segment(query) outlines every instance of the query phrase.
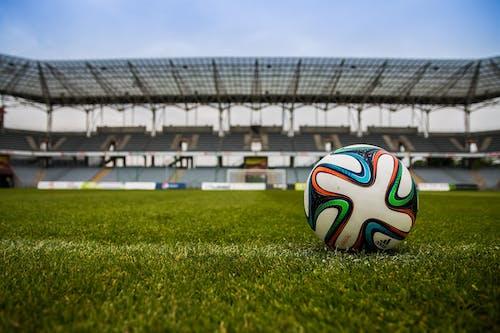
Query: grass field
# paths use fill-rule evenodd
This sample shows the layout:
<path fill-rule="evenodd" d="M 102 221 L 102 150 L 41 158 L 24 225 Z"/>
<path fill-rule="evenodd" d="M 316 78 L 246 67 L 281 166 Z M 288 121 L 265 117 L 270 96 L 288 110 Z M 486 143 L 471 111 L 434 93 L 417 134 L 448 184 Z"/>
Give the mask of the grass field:
<path fill-rule="evenodd" d="M 149 192 L 0 190 L 0 331 L 134 331 L 138 330 L 201 331 L 368 331 L 381 330 L 500 331 L 500 193 L 453 193 L 421 194 L 420 210 L 415 229 L 395 254 L 355 254 L 327 251 L 309 228 L 303 215 L 302 192 L 284 191 L 240 192 L 165 191 Z"/>

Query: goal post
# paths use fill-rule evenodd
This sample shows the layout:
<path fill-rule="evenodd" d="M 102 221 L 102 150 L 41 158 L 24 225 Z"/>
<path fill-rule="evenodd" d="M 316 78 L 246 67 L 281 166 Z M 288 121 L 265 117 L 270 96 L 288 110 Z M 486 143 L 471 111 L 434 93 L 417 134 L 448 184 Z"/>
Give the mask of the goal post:
<path fill-rule="evenodd" d="M 286 186 L 287 182 L 286 173 L 286 169 L 227 169 L 227 183 L 265 183 L 271 187 L 277 187 Z"/>

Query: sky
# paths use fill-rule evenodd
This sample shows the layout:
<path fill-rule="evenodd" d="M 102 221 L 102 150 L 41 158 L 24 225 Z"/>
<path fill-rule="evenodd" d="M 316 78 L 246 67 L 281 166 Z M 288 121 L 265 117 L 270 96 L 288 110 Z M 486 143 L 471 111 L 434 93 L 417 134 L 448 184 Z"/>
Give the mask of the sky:
<path fill-rule="evenodd" d="M 274 0 L 185 0 L 181 1 L 89 0 L 78 1 L 74 0 L 0 0 L 0 53 L 39 59 L 75 59 L 203 56 L 307 56 L 437 58 L 476 58 L 500 55 L 500 1 L 474 0 L 355 0 L 345 1 L 323 0 Z M 45 127 L 44 113 L 24 107 L 7 113 L 6 125 L 10 127 L 40 129 Z M 463 130 L 463 118 L 458 110 L 434 112 L 431 119 L 431 128 L 435 130 Z M 499 106 L 472 113 L 472 129 L 491 129 L 500 128 Z M 54 113 L 54 128 L 63 130 L 82 129 L 85 123 L 83 113 L 74 110 Z M 116 112 L 107 111 L 103 121 L 109 125 L 123 125 L 123 117 Z M 391 125 L 408 125 L 409 112 L 398 112 L 391 117 Z M 329 125 L 345 125 L 348 118 L 347 112 L 343 110 L 329 118 Z M 135 124 L 149 124 L 150 113 L 145 110 L 137 110 L 134 115 Z M 365 114 L 363 119 L 364 125 L 380 123 L 380 113 L 373 111 Z M 183 124 L 186 116 L 181 112 L 171 111 L 167 120 L 173 124 Z M 298 124 L 314 124 L 316 120 L 310 111 L 297 116 Z M 199 112 L 199 122 L 216 123 L 216 112 Z M 248 122 L 250 111 L 242 110 L 233 116 L 233 121 L 242 123 Z M 264 122 L 271 124 L 280 120 L 279 112 L 264 113 Z M 129 112 L 125 119 L 130 123 L 132 116 Z M 385 125 L 389 124 L 389 116 L 385 113 Z"/>

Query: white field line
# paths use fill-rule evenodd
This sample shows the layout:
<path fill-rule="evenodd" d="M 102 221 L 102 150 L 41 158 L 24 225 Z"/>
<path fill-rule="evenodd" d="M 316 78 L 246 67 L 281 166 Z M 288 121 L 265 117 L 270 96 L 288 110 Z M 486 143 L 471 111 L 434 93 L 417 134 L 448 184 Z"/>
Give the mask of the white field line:
<path fill-rule="evenodd" d="M 252 257 L 256 256 L 273 257 L 299 257 L 315 255 L 321 252 L 311 249 L 295 249 L 281 245 L 267 245 L 263 246 L 244 244 L 238 245 L 234 244 L 228 245 L 223 245 L 208 243 L 182 243 L 172 244 L 150 243 L 117 244 L 92 241 L 70 241 L 53 239 L 47 240 L 12 239 L 4 239 L 0 241 L 0 251 L 35 252 L 64 252 L 69 253 L 76 252 L 80 253 L 91 252 L 98 254 L 106 253 L 113 255 L 127 253 L 147 252 L 159 255 L 187 256 L 245 256 Z"/>
<path fill-rule="evenodd" d="M 116 244 L 92 241 L 69 241 L 56 239 L 42 240 L 18 239 L 0 239 L 0 255 L 6 255 L 16 253 L 30 254 L 51 253 L 64 253 L 68 254 L 75 253 L 85 257 L 102 256 L 120 256 L 129 255 L 149 257 L 153 256 L 162 257 L 173 257 L 178 260 L 200 257 L 208 257 L 212 256 L 219 257 L 274 258 L 278 259 L 293 258 L 309 258 L 323 261 L 350 262 L 372 262 L 376 260 L 407 262 L 423 259 L 427 260 L 431 257 L 440 257 L 457 253 L 465 255 L 475 253 L 490 254 L 496 257 L 500 251 L 500 246 L 496 245 L 486 249 L 474 243 L 465 245 L 447 246 L 432 245 L 420 246 L 416 250 L 391 253 L 375 253 L 367 255 L 362 253 L 354 254 L 341 251 L 333 251 L 318 247 L 304 248 L 294 248 L 292 244 L 270 244 L 263 246 L 255 244 L 240 244 L 222 245 L 210 243 L 195 242 L 191 243 L 164 244 L 152 243 Z"/>

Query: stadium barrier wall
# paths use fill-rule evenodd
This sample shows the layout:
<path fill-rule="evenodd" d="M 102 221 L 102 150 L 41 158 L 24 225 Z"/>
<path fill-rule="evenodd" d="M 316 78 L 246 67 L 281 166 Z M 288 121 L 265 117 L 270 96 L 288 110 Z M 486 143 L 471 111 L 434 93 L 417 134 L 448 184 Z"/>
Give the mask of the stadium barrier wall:
<path fill-rule="evenodd" d="M 288 188 L 288 184 L 266 184 L 266 189 L 273 190 L 271 189 L 287 190 Z"/>
<path fill-rule="evenodd" d="M 83 182 L 61 181 L 40 181 L 37 185 L 38 189 L 46 190 L 51 189 L 58 189 L 65 190 L 78 189 L 82 190 L 87 189 L 116 190 L 155 190 L 178 189 L 186 189 L 186 183 L 170 183 L 166 182 L 162 183 L 150 182 Z"/>
<path fill-rule="evenodd" d="M 451 189 L 450 184 L 446 183 L 419 183 L 417 186 L 418 190 L 421 191 L 450 191 Z"/>
<path fill-rule="evenodd" d="M 294 189 L 298 191 L 304 191 L 306 188 L 306 183 L 295 183 L 294 185 Z"/>
<path fill-rule="evenodd" d="M 84 188 L 83 184 L 85 183 L 83 182 L 77 182 L 53 181 L 55 182 L 49 181 L 39 181 L 36 188 L 45 190 L 46 189 L 80 189 Z"/>
<path fill-rule="evenodd" d="M 451 190 L 458 191 L 475 191 L 479 190 L 479 188 L 477 184 L 463 183 L 458 183 L 456 184 L 450 185 Z"/>
<path fill-rule="evenodd" d="M 187 184 L 183 183 L 174 183 L 165 182 L 161 183 L 157 183 L 158 189 L 185 189 L 187 188 Z"/>
<path fill-rule="evenodd" d="M 101 189 L 108 190 L 123 189 L 124 185 L 124 184 L 117 182 L 110 182 L 112 181 L 106 182 L 85 182 L 82 189 Z"/>
<path fill-rule="evenodd" d="M 165 182 L 161 183 L 153 182 L 92 182 L 70 181 L 39 181 L 36 188 L 43 190 L 56 189 L 64 190 L 87 189 L 114 190 L 164 190 L 187 189 L 186 183 L 171 183 Z M 282 184 L 266 185 L 266 183 L 240 183 L 218 182 L 202 182 L 201 190 L 248 190 L 287 189 L 287 184 Z M 478 186 L 474 184 L 459 184 L 437 183 L 421 183 L 417 185 L 419 191 L 443 191 L 466 190 L 478 190 Z M 306 187 L 304 183 L 295 183 L 293 189 L 300 191 L 304 191 Z"/>
<path fill-rule="evenodd" d="M 155 190 L 156 188 L 156 182 L 125 182 L 124 185 L 124 189 L 129 190 Z"/>
<path fill-rule="evenodd" d="M 238 183 L 218 182 L 202 182 L 201 190 L 206 190 L 266 190 L 266 183 Z"/>
<path fill-rule="evenodd" d="M 449 191 L 455 189 L 454 187 L 447 183 L 421 183 L 417 185 L 419 191 Z M 306 187 L 306 183 L 295 183 L 294 189 L 298 191 L 304 191 Z"/>

